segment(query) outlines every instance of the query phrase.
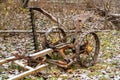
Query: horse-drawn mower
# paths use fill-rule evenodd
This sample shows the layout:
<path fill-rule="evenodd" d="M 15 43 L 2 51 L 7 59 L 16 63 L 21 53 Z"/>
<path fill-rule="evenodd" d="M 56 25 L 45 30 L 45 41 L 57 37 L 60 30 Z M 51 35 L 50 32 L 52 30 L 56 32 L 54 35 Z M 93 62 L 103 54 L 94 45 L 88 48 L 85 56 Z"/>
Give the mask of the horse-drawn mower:
<path fill-rule="evenodd" d="M 80 29 L 73 30 L 70 32 L 72 33 L 67 35 L 63 28 L 59 26 L 63 26 L 63 25 L 59 23 L 57 19 L 51 15 L 41 8 L 28 8 L 31 10 L 29 11 L 36 10 L 42 13 L 51 19 L 55 22 L 56 22 L 60 25 L 57 27 L 53 27 L 49 29 L 48 30 L 45 34 L 43 43 L 42 44 L 43 50 L 37 52 L 26 56 L 27 55 L 21 55 L 21 54 L 17 52 L 13 52 L 13 56 L 2 60 L 0 60 L 0 65 L 4 64 L 5 63 L 11 62 L 11 61 L 28 70 L 8 79 L 9 80 L 17 80 L 25 77 L 32 74 L 39 72 L 49 65 L 49 64 L 53 64 L 59 66 L 63 68 L 67 68 L 77 62 L 78 63 L 80 63 L 80 65 L 86 67 L 94 65 L 96 63 L 99 52 L 100 46 L 100 42 L 98 37 L 95 31 L 91 31 L 87 30 L 87 31 Z M 27 61 L 27 63 L 23 62 L 26 61 Z"/>

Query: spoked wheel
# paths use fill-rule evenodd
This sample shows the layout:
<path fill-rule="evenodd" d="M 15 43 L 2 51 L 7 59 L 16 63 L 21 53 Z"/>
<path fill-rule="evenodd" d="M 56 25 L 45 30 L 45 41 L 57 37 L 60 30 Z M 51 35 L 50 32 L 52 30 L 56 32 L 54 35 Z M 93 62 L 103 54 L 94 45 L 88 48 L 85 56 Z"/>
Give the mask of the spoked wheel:
<path fill-rule="evenodd" d="M 63 29 L 61 28 L 55 27 L 50 28 L 46 33 L 45 36 L 46 36 L 47 44 L 53 45 L 53 46 L 63 42 L 65 42 L 65 40 L 61 40 L 65 37 L 66 37 L 66 35 Z"/>
<path fill-rule="evenodd" d="M 63 29 L 56 26 L 51 28 L 45 33 L 44 45 L 43 43 L 43 48 L 55 48 L 55 46 L 61 43 L 63 43 L 67 40 L 65 38 L 66 36 L 65 31 Z M 56 57 L 60 56 L 59 55 L 55 53 L 51 53 L 53 54 L 45 55 L 49 58 L 53 58 L 53 56 Z"/>
<path fill-rule="evenodd" d="M 98 37 L 97 34 L 93 33 L 95 32 L 89 32 L 91 33 L 87 33 L 85 36 L 80 39 L 80 43 L 78 44 L 79 48 L 78 47 L 79 55 L 79 60 L 81 65 L 85 67 L 88 67 L 94 65 L 96 63 L 99 52 L 100 46 L 100 42 Z"/>

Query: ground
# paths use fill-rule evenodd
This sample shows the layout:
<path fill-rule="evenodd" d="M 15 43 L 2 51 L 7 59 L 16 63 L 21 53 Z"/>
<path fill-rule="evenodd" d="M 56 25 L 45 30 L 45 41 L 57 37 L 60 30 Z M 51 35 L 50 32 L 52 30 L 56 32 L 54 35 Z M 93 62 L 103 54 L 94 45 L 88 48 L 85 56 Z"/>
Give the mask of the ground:
<path fill-rule="evenodd" d="M 100 32 L 96 33 L 99 35 L 100 42 L 101 47 L 98 59 L 96 64 L 93 66 L 86 68 L 84 68 L 76 64 L 69 69 L 70 70 L 65 70 L 61 68 L 54 65 L 51 65 L 41 72 L 44 73 L 38 77 L 33 77 L 33 75 L 30 76 L 24 79 L 25 80 L 32 80 L 30 79 L 37 80 L 45 80 L 42 78 L 43 76 L 48 80 L 119 80 L 120 78 L 120 45 L 120 31 L 110 30 L 112 31 L 106 32 Z M 17 66 L 12 63 L 8 63 L 10 64 L 5 64 L 1 66 L 0 67 L 0 80 L 4 80 L 15 75 L 23 71 L 19 71 L 19 70 L 23 70 L 18 66 Z M 0 46 L 1 51 L 0 55 L 0 59 L 3 59 L 3 57 L 10 56 L 10 54 L 11 54 L 9 50 L 15 50 L 13 45 L 12 47 L 9 42 L 9 46 L 7 40 L 6 41 L 1 38 L 3 37 L 0 37 L 0 40 L 7 43 L 0 43 L 1 47 Z M 23 40 L 24 42 L 24 44 L 22 44 L 22 40 L 21 41 L 17 47 L 19 46 L 19 47 L 23 48 L 24 45 L 28 42 Z M 14 37 L 12 38 L 9 37 L 9 41 L 13 41 L 11 39 L 15 40 L 14 39 Z M 29 38 L 26 38 L 26 40 L 29 40 Z M 6 53 L 6 55 L 5 55 L 1 53 Z M 19 39 L 18 40 L 19 42 Z"/>
<path fill-rule="evenodd" d="M 45 77 L 48 80 L 120 80 L 120 31 L 110 30 L 112 31 L 104 32 L 98 32 L 97 34 L 99 35 L 100 41 L 100 51 L 98 59 L 96 64 L 93 66 L 86 68 L 80 66 L 80 65 L 76 64 L 69 69 L 70 70 L 65 70 L 55 65 L 51 65 L 44 70 L 43 69 L 42 74 L 38 74 L 38 76 L 32 75 L 28 76 L 24 79 L 22 80 L 44 80 Z M 39 3 L 29 3 L 29 6 L 37 6 L 41 7 L 51 14 L 59 20 L 60 19 L 61 24 L 63 24 L 65 30 L 72 30 L 76 27 L 77 23 L 80 25 L 79 23 L 74 21 L 71 19 L 75 16 L 79 17 L 79 14 L 89 14 L 88 18 L 89 17 L 88 22 L 84 23 L 89 23 L 84 27 L 89 30 L 90 29 L 89 27 L 97 29 L 97 30 L 104 29 L 104 22 L 105 18 L 97 14 L 100 12 L 94 13 L 95 4 L 96 4 L 98 8 L 102 9 L 106 6 L 106 8 L 111 6 L 110 13 L 119 14 L 120 12 L 119 6 L 120 2 L 120 0 L 103 0 L 104 2 L 101 2 L 101 0 L 68 0 L 68 2 L 75 2 L 75 4 L 69 4 L 68 5 L 67 0 L 64 1 L 66 2 L 59 3 L 50 3 L 45 1 L 55 1 L 53 0 L 44 0 L 43 2 L 38 0 L 34 0 L 41 2 Z M 21 0 L 1 0 L 0 3 L 0 30 L 31 30 L 31 26 L 30 19 L 29 11 L 30 10 L 21 8 L 21 4 L 18 2 Z M 0 60 L 5 58 L 8 57 L 12 56 L 11 52 L 15 51 L 19 51 L 20 54 L 24 54 L 28 53 L 29 54 L 34 53 L 34 49 L 33 38 L 32 34 L 24 33 L 1 33 L 0 36 Z M 16 65 L 13 63 L 7 63 L 0 66 L 0 80 L 4 80 L 15 75 L 19 74 L 24 71 L 20 66 Z M 57 26 L 59 25 L 54 23 L 44 15 L 38 12 L 35 12 L 35 25 L 36 23 L 37 30 L 46 30 L 50 28 L 52 27 L 50 26 Z M 41 45 L 43 37 L 43 34 L 39 34 L 38 43 Z M 111 5 L 107 3 L 112 2 Z M 91 12 L 91 10 L 93 6 L 93 10 Z M 82 19 L 84 21 L 84 15 Z M 108 25 L 109 26 L 107 29 L 112 26 Z M 103 3 L 107 4 L 105 6 Z M 60 25 L 60 27 L 63 27 L 63 26 Z M 88 7 L 88 11 L 86 11 L 87 9 Z M 118 21 L 120 20 L 118 17 Z M 95 1 L 95 3 L 92 2 Z M 77 3 L 80 2 L 80 4 Z M 120 26 L 115 26 L 118 27 Z"/>

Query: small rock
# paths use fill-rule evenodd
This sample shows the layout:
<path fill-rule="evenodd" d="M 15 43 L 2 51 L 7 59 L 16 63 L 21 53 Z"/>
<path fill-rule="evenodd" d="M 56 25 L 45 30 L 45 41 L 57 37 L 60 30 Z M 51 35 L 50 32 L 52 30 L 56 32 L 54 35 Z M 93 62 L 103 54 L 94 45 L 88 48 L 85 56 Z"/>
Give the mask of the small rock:
<path fill-rule="evenodd" d="M 105 75 L 106 73 L 106 71 L 102 71 L 102 74 Z"/>

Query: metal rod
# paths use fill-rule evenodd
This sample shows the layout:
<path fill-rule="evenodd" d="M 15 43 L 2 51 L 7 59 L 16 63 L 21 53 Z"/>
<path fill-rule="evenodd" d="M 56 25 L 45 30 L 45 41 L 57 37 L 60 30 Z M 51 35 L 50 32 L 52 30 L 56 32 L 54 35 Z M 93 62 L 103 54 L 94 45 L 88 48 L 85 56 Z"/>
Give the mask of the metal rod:
<path fill-rule="evenodd" d="M 45 55 L 53 52 L 53 49 L 49 48 L 48 49 L 44 49 L 44 50 L 34 53 L 30 55 L 28 55 L 34 59 L 36 59 L 36 58 L 45 56 Z M 0 61 L 0 65 L 7 63 L 11 61 L 14 61 L 18 59 L 14 56 L 11 57 L 1 60 Z"/>
<path fill-rule="evenodd" d="M 32 30 L 0 30 L 0 33 L 32 33 Z M 43 34 L 47 32 L 47 30 L 37 30 L 36 33 L 38 33 Z M 76 31 L 74 30 L 71 30 L 67 31 L 64 32 L 68 33 L 74 33 Z M 53 31 L 53 33 L 56 33 L 60 31 L 58 31 Z"/>
<path fill-rule="evenodd" d="M 33 38 L 34 42 L 35 50 L 38 51 L 38 46 L 37 37 L 36 28 L 35 24 L 34 15 L 33 9 L 29 9 L 30 13 L 31 25 L 32 26 Z"/>
<path fill-rule="evenodd" d="M 32 33 L 32 30 L 0 30 L 0 33 Z M 38 33 L 43 34 L 47 32 L 47 30 L 37 30 L 36 33 Z M 103 32 L 110 31 L 112 30 L 95 30 L 95 32 Z M 68 30 L 70 31 L 65 31 L 65 33 L 74 33 L 76 31 L 74 30 Z M 59 31 L 53 31 L 53 33 L 57 33 Z M 81 32 L 80 30 L 79 32 Z"/>

